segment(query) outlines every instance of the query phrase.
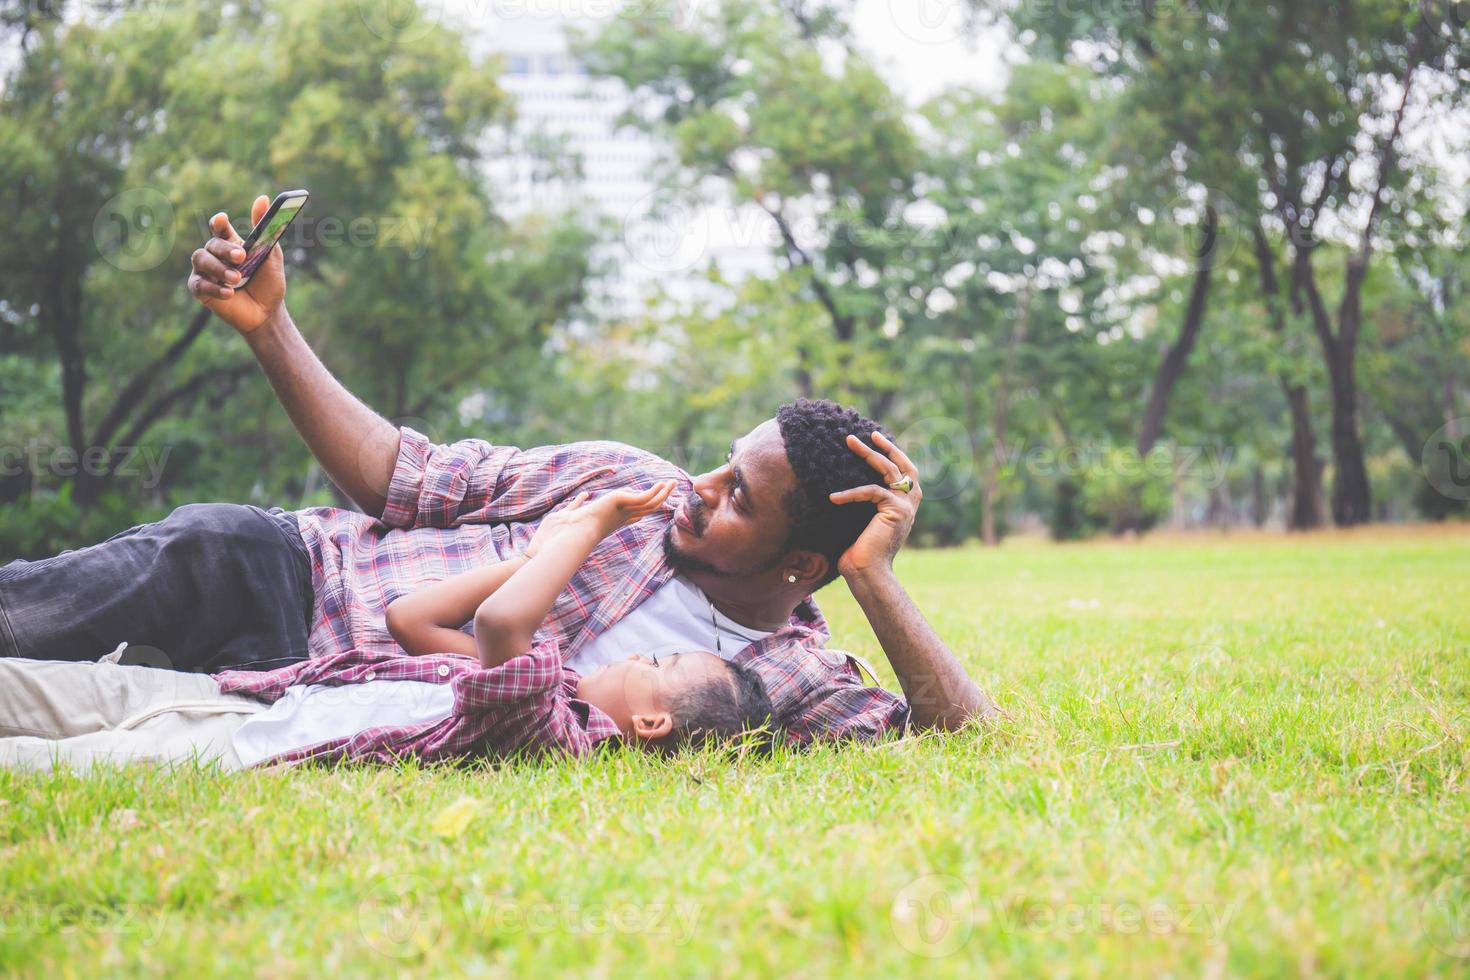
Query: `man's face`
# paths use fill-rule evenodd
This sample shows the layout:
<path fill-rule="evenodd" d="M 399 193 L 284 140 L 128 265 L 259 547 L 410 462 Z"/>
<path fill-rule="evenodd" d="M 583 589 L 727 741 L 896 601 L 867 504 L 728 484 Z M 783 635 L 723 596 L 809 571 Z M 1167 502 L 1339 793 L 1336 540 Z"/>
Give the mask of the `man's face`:
<path fill-rule="evenodd" d="M 787 458 L 777 422 L 772 418 L 734 442 L 725 465 L 694 478 L 693 491 L 685 499 L 665 537 L 665 552 L 672 566 L 684 572 L 746 577 L 768 572 L 781 561 L 792 524 L 784 504 L 785 496 L 796 488 L 796 479 Z"/>

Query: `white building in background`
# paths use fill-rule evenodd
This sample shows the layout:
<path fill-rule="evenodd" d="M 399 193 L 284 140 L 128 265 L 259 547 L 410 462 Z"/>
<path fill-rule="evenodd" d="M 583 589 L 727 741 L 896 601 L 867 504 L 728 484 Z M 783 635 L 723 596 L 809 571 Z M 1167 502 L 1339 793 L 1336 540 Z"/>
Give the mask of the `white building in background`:
<path fill-rule="evenodd" d="M 617 122 L 630 103 L 621 82 L 591 78 L 570 54 L 566 28 L 574 23 L 594 29 L 598 25 L 584 18 L 575 22 L 524 7 L 513 17 L 490 6 L 470 22 L 476 53 L 498 53 L 506 66 L 500 84 L 516 101 L 515 150 L 488 165 L 501 212 L 512 219 L 533 211 L 582 211 L 589 218 L 610 218 L 616 231 L 600 259 L 608 271 L 600 312 L 613 315 L 634 313 L 656 287 L 681 300 L 718 297 L 703 275 L 713 261 L 730 282 L 773 270 L 777 231 L 765 214 L 752 206 L 736 209 L 668 204 L 658 190 L 658 175 L 672 155 L 668 147 L 652 136 Z M 555 161 L 580 165 L 580 173 Z"/>

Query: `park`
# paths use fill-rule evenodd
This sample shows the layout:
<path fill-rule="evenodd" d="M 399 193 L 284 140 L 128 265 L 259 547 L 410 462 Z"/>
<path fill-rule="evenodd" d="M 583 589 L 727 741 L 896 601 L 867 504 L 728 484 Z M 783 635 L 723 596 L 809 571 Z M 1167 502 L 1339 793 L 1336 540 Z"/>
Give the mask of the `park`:
<path fill-rule="evenodd" d="M 1470 969 L 1470 344 L 1470 5 L 1453 0 L 1101 3 L 857 0 L 619 2 L 22 0 L 0 6 L 0 420 L 0 975 L 1465 976 Z"/>

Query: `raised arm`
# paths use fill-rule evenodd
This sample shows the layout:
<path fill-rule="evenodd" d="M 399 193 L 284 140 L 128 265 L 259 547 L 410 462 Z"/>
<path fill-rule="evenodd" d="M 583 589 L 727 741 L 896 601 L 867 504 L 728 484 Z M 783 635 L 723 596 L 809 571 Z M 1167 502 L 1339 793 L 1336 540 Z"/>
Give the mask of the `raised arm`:
<path fill-rule="evenodd" d="M 370 516 L 382 514 L 399 448 L 399 430 L 350 393 L 321 362 L 298 331 L 284 304 L 285 280 L 282 252 L 278 244 L 244 289 L 233 288 L 240 277 L 234 266 L 243 260 L 242 240 L 223 211 L 210 219 L 213 236 L 193 254 L 188 288 L 195 298 L 244 335 L 290 420 L 328 476 Z M 263 194 L 254 201 L 251 223 L 258 222 L 270 204 Z"/>
<path fill-rule="evenodd" d="M 873 441 L 884 453 L 875 452 L 855 436 L 848 436 L 848 445 L 881 475 L 884 483 L 855 488 L 830 495 L 836 505 L 864 500 L 877 506 L 877 513 L 866 530 L 839 561 L 838 568 L 870 624 L 901 685 L 910 707 L 910 723 L 919 728 L 954 729 L 973 719 L 992 717 L 997 711 L 995 704 L 974 682 L 899 583 L 891 563 L 910 533 L 922 495 L 916 467 L 900 449 L 880 433 L 873 433 Z M 907 493 L 889 487 L 906 475 L 913 484 Z"/>

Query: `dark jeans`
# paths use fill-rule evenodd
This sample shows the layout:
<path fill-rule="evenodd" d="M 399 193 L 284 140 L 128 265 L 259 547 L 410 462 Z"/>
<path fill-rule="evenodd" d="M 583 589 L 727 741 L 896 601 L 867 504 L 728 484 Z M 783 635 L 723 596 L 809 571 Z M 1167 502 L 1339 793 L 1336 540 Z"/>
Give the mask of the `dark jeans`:
<path fill-rule="evenodd" d="M 280 509 L 221 503 L 183 505 L 161 521 L 127 529 L 99 544 L 36 561 L 16 560 L 0 568 L 0 656 L 79 661 L 95 660 L 128 641 L 123 661 L 201 673 L 233 668 L 266 670 L 305 659 L 313 600 L 311 562 L 293 514 Z"/>

